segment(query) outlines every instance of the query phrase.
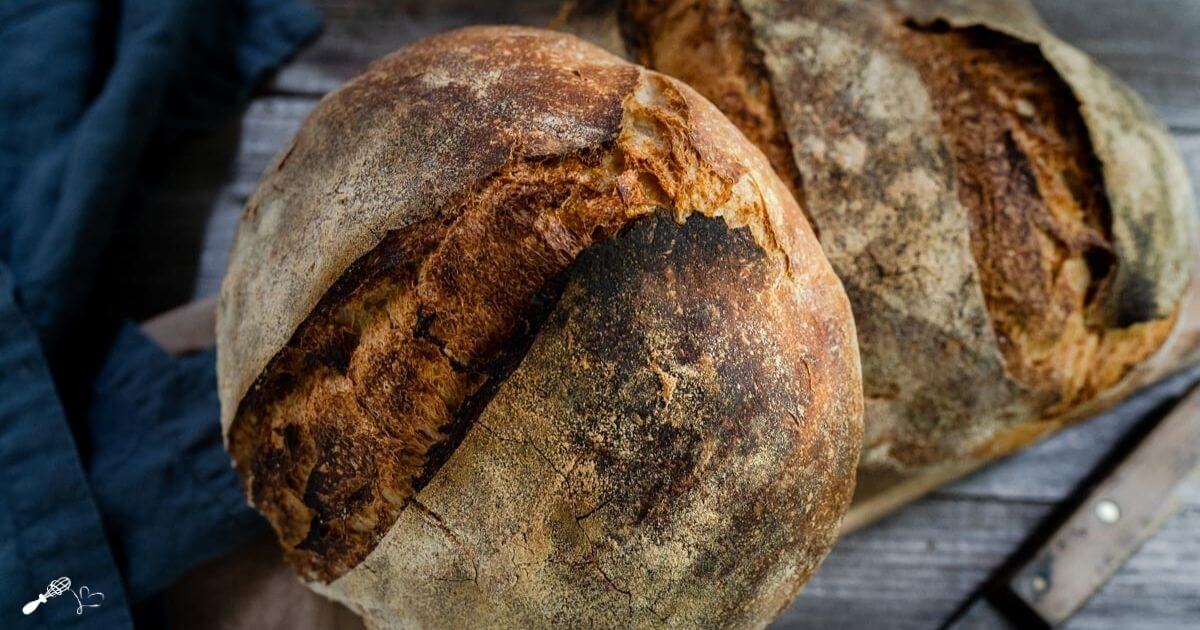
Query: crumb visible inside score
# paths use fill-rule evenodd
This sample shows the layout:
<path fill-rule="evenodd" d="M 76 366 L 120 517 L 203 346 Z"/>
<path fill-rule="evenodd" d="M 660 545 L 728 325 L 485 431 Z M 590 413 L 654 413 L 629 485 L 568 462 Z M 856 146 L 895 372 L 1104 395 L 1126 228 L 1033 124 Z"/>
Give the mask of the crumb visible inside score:
<path fill-rule="evenodd" d="M 1161 344 L 1175 322 L 1173 317 L 1122 328 L 1113 326 L 1099 313 L 1100 297 L 1119 265 L 1111 244 L 1111 214 L 1102 173 L 1074 95 L 1036 47 L 980 27 L 956 29 L 941 23 L 921 27 L 909 21 L 896 29 L 897 47 L 923 77 L 956 165 L 959 196 L 970 218 L 972 248 L 989 313 L 1010 373 L 1020 382 L 1034 389 L 1057 392 L 1058 399 L 1050 414 L 1088 399 L 1117 382 L 1134 365 L 1151 355 Z"/>

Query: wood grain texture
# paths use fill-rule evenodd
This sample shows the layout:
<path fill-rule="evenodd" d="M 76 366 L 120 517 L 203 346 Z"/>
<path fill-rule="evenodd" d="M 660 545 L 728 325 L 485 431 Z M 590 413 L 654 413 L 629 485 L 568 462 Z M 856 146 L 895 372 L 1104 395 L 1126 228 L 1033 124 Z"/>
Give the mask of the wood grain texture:
<path fill-rule="evenodd" d="M 1170 126 L 1178 130 L 1200 130 L 1200 40 L 1195 31 L 1200 21 L 1200 3 L 1193 0 L 1033 0 L 1046 23 L 1063 38 L 1091 55 L 1127 82 L 1153 106 Z"/>
<path fill-rule="evenodd" d="M 274 92 L 319 96 L 333 89 L 360 72 L 371 62 L 421 37 L 471 24 L 510 24 L 545 27 L 558 10 L 558 0 L 519 0 L 508 2 L 453 0 L 446 2 L 417 2 L 410 0 L 395 2 L 374 2 L 367 0 L 320 0 L 315 3 L 326 17 L 325 31 L 320 38 L 277 76 L 271 87 Z"/>
<path fill-rule="evenodd" d="M 1041 502 L 954 499 L 938 496 L 925 499 L 870 528 L 844 538 L 788 611 L 776 620 L 775 628 L 875 628 L 924 629 L 937 627 L 982 582 L 1051 511 L 1052 506 Z M 1191 503 L 1165 525 L 1065 627 L 1073 629 L 1179 628 L 1192 626 L 1200 613 L 1195 594 L 1200 579 L 1195 568 L 1200 560 L 1200 541 L 1195 534 L 1200 524 L 1200 506 Z"/>
<path fill-rule="evenodd" d="M 953 484 L 866 529 L 843 538 L 800 597 L 775 625 L 781 628 L 936 628 L 1073 490 L 1126 434 L 1138 427 L 1144 408 L 1110 413 L 1070 429 Z M 514 5 L 486 2 L 374 2 L 366 0 L 322 0 L 316 3 L 326 15 L 326 34 L 284 71 L 229 129 L 218 136 L 182 145 L 163 185 L 148 194 L 152 213 L 175 218 L 146 225 L 146 241 L 175 230 L 199 230 L 199 247 L 169 252 L 169 258 L 130 258 L 128 271 L 116 278 L 120 296 L 169 296 L 175 303 L 216 293 L 242 206 L 273 154 L 285 145 L 319 96 L 361 70 L 373 59 L 423 35 L 468 23 L 489 22 L 544 24 L 557 9 L 555 0 L 523 0 Z M 1035 0 L 1046 21 L 1060 36 L 1091 54 L 1134 87 L 1171 124 L 1195 184 L 1200 180 L 1200 36 L 1200 0 Z M 1200 611 L 1200 481 L 1188 482 L 1183 509 L 1069 622 L 1068 628 L 1176 628 L 1196 625 Z M 308 592 L 296 589 L 294 604 L 305 612 L 306 627 L 327 627 L 325 613 L 310 612 Z M 226 574 L 248 574 L 250 569 L 239 561 L 264 555 L 236 555 L 226 561 Z M 176 609 L 190 615 L 196 600 L 184 598 Z M 204 617 L 195 627 L 214 627 L 216 619 Z M 143 256 L 164 255 L 160 248 L 144 250 Z M 285 627 L 283 619 L 259 627 Z M 179 295 L 179 286 L 190 287 L 190 295 Z"/>
<path fill-rule="evenodd" d="M 1200 22 L 1200 4 L 1190 0 L 1081 0 L 1034 0 L 1043 17 L 1054 31 L 1104 64 L 1129 83 L 1160 112 L 1171 126 L 1200 129 L 1200 111 L 1194 106 L 1200 96 L 1200 44 L 1194 34 L 1194 25 Z M 381 2 L 377 0 L 319 0 L 314 2 L 326 16 L 326 32 L 291 65 L 282 71 L 272 85 L 273 91 L 320 96 L 362 70 L 369 62 L 423 35 L 468 24 L 505 23 L 538 26 L 548 24 L 559 9 L 559 0 L 522 0 L 502 3 L 479 0 L 453 0 L 446 2 Z"/>
<path fill-rule="evenodd" d="M 791 607 L 777 619 L 774 627 L 782 629 L 853 628 L 928 629 L 936 627 L 1007 557 L 1029 529 L 1049 513 L 1051 506 L 1042 503 L 981 501 L 940 498 L 928 498 L 899 512 L 876 525 L 843 538 Z"/>

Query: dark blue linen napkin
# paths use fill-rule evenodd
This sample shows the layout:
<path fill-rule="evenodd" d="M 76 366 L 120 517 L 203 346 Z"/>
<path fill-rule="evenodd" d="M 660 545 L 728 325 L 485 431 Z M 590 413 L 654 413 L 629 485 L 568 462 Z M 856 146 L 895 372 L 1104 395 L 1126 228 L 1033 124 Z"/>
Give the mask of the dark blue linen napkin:
<path fill-rule="evenodd" d="M 135 328 L 105 316 L 100 271 L 143 180 L 148 143 L 214 128 L 246 101 L 254 84 L 318 32 L 319 16 L 302 0 L 0 0 L 0 627 L 129 627 L 135 606 L 166 586 L 182 572 L 263 532 L 263 523 L 248 509 L 220 441 L 212 352 L 181 358 L 170 358 Z M 62 575 L 71 578 L 71 591 L 57 594 L 25 616 L 21 609 Z"/>

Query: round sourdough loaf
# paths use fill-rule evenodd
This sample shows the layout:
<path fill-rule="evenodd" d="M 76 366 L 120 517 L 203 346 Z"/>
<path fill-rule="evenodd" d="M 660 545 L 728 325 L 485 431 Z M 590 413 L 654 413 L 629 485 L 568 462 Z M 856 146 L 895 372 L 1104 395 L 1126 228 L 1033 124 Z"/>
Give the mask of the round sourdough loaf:
<path fill-rule="evenodd" d="M 1131 370 L 1153 357 L 1176 332 L 1182 297 L 1191 280 L 1195 232 L 1190 183 L 1169 135 L 1134 93 L 1078 51 L 1051 35 L 1025 0 L 989 2 L 951 0 L 625 0 L 619 20 L 634 58 L 688 83 L 714 102 L 766 154 L 798 198 L 853 303 L 862 347 L 866 409 L 865 468 L 883 470 L 968 461 L 1006 453 L 1108 401 L 1140 382 Z"/>
<path fill-rule="evenodd" d="M 376 627 L 762 626 L 787 604 L 828 551 L 851 495 L 861 439 L 862 398 L 856 338 L 847 298 L 796 203 L 760 152 L 710 104 L 684 85 L 567 36 L 527 28 L 468 28 L 423 40 L 383 59 L 322 101 L 265 175 L 242 217 L 218 309 L 218 363 L 223 429 L 251 502 L 270 520 L 288 559 L 315 589 L 350 606 Z"/>

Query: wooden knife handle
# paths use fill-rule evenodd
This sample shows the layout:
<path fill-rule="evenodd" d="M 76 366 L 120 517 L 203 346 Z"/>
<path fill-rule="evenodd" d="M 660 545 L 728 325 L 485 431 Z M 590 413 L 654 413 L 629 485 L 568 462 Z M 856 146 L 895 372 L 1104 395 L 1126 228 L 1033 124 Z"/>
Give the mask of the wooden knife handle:
<path fill-rule="evenodd" d="M 1009 585 L 1013 593 L 1050 625 L 1060 625 L 1083 604 L 1176 509 L 1175 488 L 1195 470 L 1200 457 L 1200 386 L 1191 391 L 1141 442 L 1125 460 L 1091 492 L 1081 505 L 1028 562 L 1016 571 Z"/>

